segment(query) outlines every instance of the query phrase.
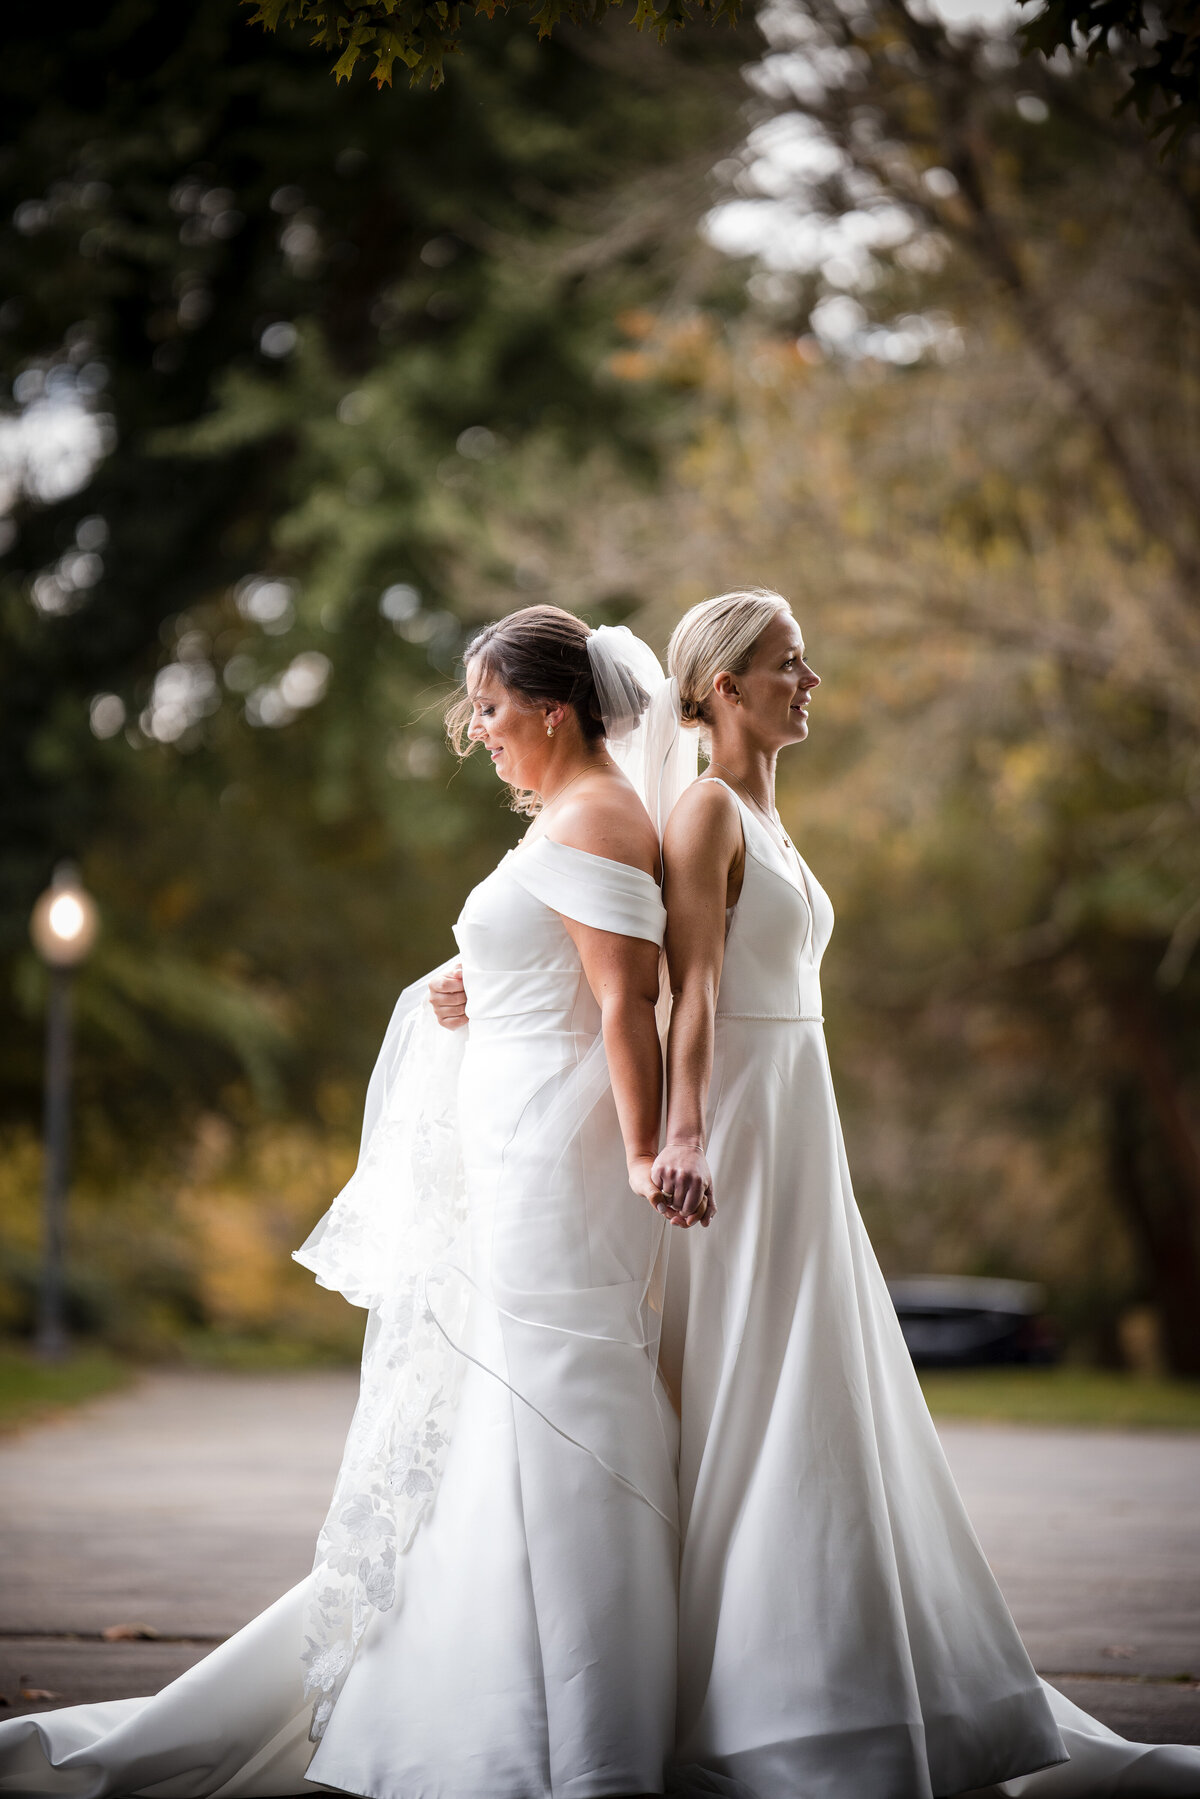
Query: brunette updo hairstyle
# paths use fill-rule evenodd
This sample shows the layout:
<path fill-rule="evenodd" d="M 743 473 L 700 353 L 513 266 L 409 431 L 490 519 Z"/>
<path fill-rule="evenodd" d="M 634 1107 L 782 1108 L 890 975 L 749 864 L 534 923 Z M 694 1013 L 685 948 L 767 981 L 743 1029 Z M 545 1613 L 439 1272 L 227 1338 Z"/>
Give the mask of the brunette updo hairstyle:
<path fill-rule="evenodd" d="M 788 601 L 775 590 L 755 588 L 737 590 L 700 602 L 685 614 L 671 635 L 667 655 L 669 672 L 678 680 L 681 716 L 685 725 L 704 727 L 712 724 L 709 702 L 716 677 L 723 672 L 738 676 L 749 667 L 762 634 L 777 616 L 791 611 Z"/>
<path fill-rule="evenodd" d="M 597 741 L 605 734 L 587 646 L 591 631 L 584 622 L 566 610 L 552 605 L 535 605 L 521 609 L 481 629 L 469 642 L 463 655 L 464 668 L 474 663 L 508 690 L 519 695 L 533 705 L 549 702 L 569 706 L 575 713 L 585 740 Z M 446 728 L 451 743 L 459 757 L 467 756 L 474 747 L 466 735 L 471 719 L 471 703 L 463 690 L 446 713 Z"/>

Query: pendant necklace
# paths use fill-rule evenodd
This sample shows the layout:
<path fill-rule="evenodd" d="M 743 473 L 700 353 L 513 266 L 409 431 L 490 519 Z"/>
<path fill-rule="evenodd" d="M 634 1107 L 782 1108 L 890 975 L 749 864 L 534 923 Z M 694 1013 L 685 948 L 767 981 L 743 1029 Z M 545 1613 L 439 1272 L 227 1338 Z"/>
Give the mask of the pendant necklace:
<path fill-rule="evenodd" d="M 564 792 L 575 782 L 588 773 L 610 770 L 616 766 L 610 759 L 603 763 L 588 764 L 559 788 L 554 795 L 544 801 L 544 805 L 547 809 L 555 804 Z"/>
<path fill-rule="evenodd" d="M 733 772 L 718 762 L 710 762 L 709 768 L 721 768 L 742 792 L 767 825 L 777 830 L 787 848 L 795 859 L 803 887 L 804 897 L 808 912 L 807 943 L 812 943 L 815 926 L 815 913 L 806 866 L 785 830 L 777 814 L 773 820 L 770 816 Z"/>
<path fill-rule="evenodd" d="M 607 771 L 615 769 L 616 765 L 611 758 L 606 762 L 587 765 L 560 787 L 552 798 L 544 800 L 542 808 L 537 816 L 543 820 L 561 796 L 569 787 L 586 774 L 602 770 Z M 528 830 L 520 840 L 522 844 L 539 841 L 544 832 L 538 837 L 531 838 Z"/>
<path fill-rule="evenodd" d="M 727 766 L 713 760 L 709 766 L 721 769 L 734 783 L 764 820 L 773 830 L 777 830 L 786 848 L 796 854 L 795 847 L 783 826 L 777 812 L 773 816 L 767 812 L 749 791 L 741 780 Z"/>

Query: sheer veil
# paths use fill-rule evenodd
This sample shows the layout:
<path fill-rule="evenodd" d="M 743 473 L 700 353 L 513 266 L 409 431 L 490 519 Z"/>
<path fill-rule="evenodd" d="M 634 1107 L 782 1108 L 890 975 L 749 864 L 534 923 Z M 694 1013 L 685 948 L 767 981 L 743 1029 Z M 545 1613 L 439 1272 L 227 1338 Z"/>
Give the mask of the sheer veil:
<path fill-rule="evenodd" d="M 660 838 L 674 804 L 697 773 L 697 733 L 682 728 L 677 681 L 665 675 L 653 650 L 626 627 L 600 626 L 588 638 L 588 652 L 610 753 L 640 794 Z"/>
<path fill-rule="evenodd" d="M 457 1087 L 468 1031 L 447 1032 L 438 1025 L 428 999 L 428 982 L 453 960 L 405 988 L 395 1007 L 367 1092 L 356 1172 L 295 1256 L 322 1284 L 368 1310 L 359 1398 L 330 1508 L 319 1538 L 306 1621 L 305 1686 L 313 1702 L 312 1737 L 321 1738 L 369 1620 L 398 1601 L 405 1554 L 435 1499 L 452 1433 L 464 1369 L 471 1361 L 499 1379 L 558 1432 L 591 1454 L 618 1480 L 673 1523 L 677 1495 L 661 1474 L 666 1463 L 616 1459 L 561 1400 L 542 1373 L 549 1336 L 587 1338 L 607 1362 L 615 1389 L 630 1379 L 656 1381 L 665 1227 L 656 1219 L 642 1273 L 585 1317 L 561 1319 L 545 1295 L 514 1290 L 479 1251 L 479 1217 L 469 1216 L 457 1116 Z M 658 832 L 696 768 L 696 734 L 681 729 L 677 691 L 650 648 L 625 627 L 599 627 L 587 643 L 610 753 L 642 797 Z M 610 1083 L 602 1039 L 596 1040 L 512 1141 L 490 1202 L 485 1236 L 505 1209 L 518 1213 L 532 1185 L 543 1197 L 555 1193 L 565 1165 L 583 1151 Z"/>

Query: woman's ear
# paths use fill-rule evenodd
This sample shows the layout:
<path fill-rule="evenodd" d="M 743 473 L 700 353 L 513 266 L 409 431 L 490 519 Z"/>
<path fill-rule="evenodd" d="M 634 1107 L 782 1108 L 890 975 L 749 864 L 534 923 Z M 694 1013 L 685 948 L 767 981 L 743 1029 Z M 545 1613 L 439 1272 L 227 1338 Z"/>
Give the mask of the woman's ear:
<path fill-rule="evenodd" d="M 713 684 L 713 695 L 724 703 L 735 705 L 742 705 L 742 699 L 735 678 L 727 672 L 721 672 L 716 677 Z"/>
<path fill-rule="evenodd" d="M 556 703 L 554 704 L 544 704 L 542 708 L 545 726 L 549 735 L 557 732 L 565 719 L 566 709 L 562 704 Z"/>

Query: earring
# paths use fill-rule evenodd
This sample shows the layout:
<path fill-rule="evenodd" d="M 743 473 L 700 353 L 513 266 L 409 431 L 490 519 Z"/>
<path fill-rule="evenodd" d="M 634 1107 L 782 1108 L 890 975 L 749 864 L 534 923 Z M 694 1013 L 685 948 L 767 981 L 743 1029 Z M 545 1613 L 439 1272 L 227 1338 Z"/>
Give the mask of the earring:
<path fill-rule="evenodd" d="M 554 726 L 548 723 L 546 731 L 546 735 L 552 738 L 554 734 Z"/>

